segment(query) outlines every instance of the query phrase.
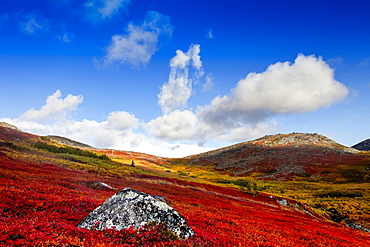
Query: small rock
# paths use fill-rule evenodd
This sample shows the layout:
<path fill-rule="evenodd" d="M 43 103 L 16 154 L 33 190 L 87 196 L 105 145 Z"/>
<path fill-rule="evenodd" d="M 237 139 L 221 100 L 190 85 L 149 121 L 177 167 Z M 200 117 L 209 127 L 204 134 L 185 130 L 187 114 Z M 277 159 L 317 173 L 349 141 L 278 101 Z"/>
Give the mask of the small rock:
<path fill-rule="evenodd" d="M 282 199 L 278 200 L 280 199 L 275 200 L 280 204 L 284 206 L 288 206 L 288 202 L 286 199 Z"/>
<path fill-rule="evenodd" d="M 150 222 L 161 224 L 162 223 L 168 227 L 168 230 L 172 232 L 182 239 L 186 239 L 194 235 L 194 231 L 188 226 L 184 217 L 180 215 L 177 211 L 170 207 L 164 202 L 142 192 L 129 188 L 125 188 L 108 199 L 99 207 L 97 208 L 82 221 L 78 225 L 79 228 L 100 230 L 107 229 L 114 229 L 118 230 L 127 229 L 132 226 L 136 229 L 140 228 Z"/>

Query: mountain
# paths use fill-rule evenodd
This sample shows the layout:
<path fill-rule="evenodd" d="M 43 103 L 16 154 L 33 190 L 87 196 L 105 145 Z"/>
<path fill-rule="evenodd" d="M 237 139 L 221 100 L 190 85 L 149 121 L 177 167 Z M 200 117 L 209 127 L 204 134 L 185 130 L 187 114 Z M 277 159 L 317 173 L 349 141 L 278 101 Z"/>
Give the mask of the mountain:
<path fill-rule="evenodd" d="M 357 163 L 368 156 L 359 155 L 356 149 L 343 146 L 328 138 L 318 134 L 292 133 L 288 134 L 269 135 L 252 141 L 245 142 L 200 154 L 186 157 L 192 165 L 205 166 L 213 166 L 216 170 L 230 172 L 235 176 L 246 176 L 254 173 L 256 178 L 260 178 L 278 180 L 290 180 L 293 176 L 312 177 L 321 177 L 333 172 L 337 171 L 340 165 Z"/>
<path fill-rule="evenodd" d="M 366 139 L 368 140 L 365 140 L 351 147 L 354 148 L 361 151 L 370 151 L 370 139 Z"/>

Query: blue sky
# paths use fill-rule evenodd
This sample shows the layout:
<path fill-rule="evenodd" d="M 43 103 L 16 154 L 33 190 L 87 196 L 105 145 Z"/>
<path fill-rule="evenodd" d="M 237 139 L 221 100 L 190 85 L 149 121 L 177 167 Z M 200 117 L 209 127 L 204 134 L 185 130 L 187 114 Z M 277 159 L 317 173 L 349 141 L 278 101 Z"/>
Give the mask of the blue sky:
<path fill-rule="evenodd" d="M 129 150 L 170 157 L 180 157 L 257 138 L 267 134 L 299 132 L 320 133 L 348 147 L 370 137 L 370 26 L 370 1 L 309 1 L 271 0 L 249 1 L 218 0 L 212 1 L 181 0 L 175 1 L 117 0 L 18 0 L 14 1 L 1 1 L 0 16 L 0 120 L 13 124 L 25 131 L 41 135 L 60 135 L 99 147 Z"/>

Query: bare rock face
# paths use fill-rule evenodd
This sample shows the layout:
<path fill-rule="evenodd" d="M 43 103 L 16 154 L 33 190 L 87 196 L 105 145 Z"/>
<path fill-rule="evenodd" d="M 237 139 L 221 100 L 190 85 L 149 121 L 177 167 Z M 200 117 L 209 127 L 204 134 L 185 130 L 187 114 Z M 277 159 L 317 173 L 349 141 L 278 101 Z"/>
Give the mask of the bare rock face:
<path fill-rule="evenodd" d="M 368 140 L 365 140 L 351 147 L 354 148 L 361 151 L 370 151 L 370 139 L 366 139 Z"/>
<path fill-rule="evenodd" d="M 20 129 L 13 125 L 9 124 L 5 122 L 0 122 L 0 127 L 3 127 L 19 131 L 22 131 Z"/>
<path fill-rule="evenodd" d="M 79 228 L 103 230 L 104 229 L 114 229 L 118 230 L 127 229 L 132 226 L 137 229 L 150 222 L 158 223 L 162 223 L 168 227 L 168 230 L 172 232 L 182 239 L 186 239 L 194 235 L 194 231 L 188 226 L 184 217 L 180 215 L 177 211 L 170 207 L 164 202 L 142 192 L 129 188 L 125 188 L 108 199 L 99 207 L 97 208 L 82 221 L 78 225 Z"/>
<path fill-rule="evenodd" d="M 48 135 L 47 138 L 48 138 L 63 145 L 68 145 L 74 147 L 81 147 L 86 148 L 90 148 L 92 147 L 86 144 L 69 139 L 64 137 L 58 136 Z"/>

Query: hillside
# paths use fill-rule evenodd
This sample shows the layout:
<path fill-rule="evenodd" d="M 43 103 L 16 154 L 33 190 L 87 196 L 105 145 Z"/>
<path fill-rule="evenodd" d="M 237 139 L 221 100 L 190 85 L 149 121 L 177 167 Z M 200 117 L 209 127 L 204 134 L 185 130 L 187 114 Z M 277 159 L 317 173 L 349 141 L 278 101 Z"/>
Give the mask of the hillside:
<path fill-rule="evenodd" d="M 370 139 L 366 139 L 368 140 L 365 140 L 351 147 L 354 148 L 361 151 L 370 151 Z"/>
<path fill-rule="evenodd" d="M 48 138 L 51 140 L 63 145 L 67 145 L 75 147 L 90 148 L 92 147 L 88 145 L 83 143 L 79 142 L 63 137 L 57 136 L 49 135 L 45 137 Z"/>
<path fill-rule="evenodd" d="M 164 158 L 132 152 L 73 147 L 6 127 L 0 127 L 0 246 L 193 246 L 370 246 L 369 233 L 347 227 L 352 222 L 346 220 L 339 224 L 325 219 L 317 209 L 312 208 L 304 202 L 293 199 L 289 191 L 290 182 L 256 181 L 256 187 L 252 189 L 247 187 L 247 178 L 236 180 L 232 177 L 208 169 L 201 171 L 215 177 L 220 176 L 236 183 L 214 183 L 209 180 L 194 176 L 189 176 L 178 172 L 185 167 L 194 167 L 194 165 L 176 165 L 177 160 Z M 77 228 L 77 224 L 95 208 L 119 190 L 128 187 L 165 198 L 168 204 L 182 214 L 195 232 L 195 236 L 187 240 L 176 240 L 161 226 L 149 226 L 140 230 L 85 230 Z M 339 199 L 341 203 L 351 202 L 351 210 L 362 210 L 360 223 L 368 221 L 368 208 L 356 207 L 355 202 L 367 205 L 369 188 L 364 183 L 360 186 L 347 184 L 351 190 L 352 194 L 337 186 L 337 194 L 329 194 L 334 189 L 330 184 L 294 183 L 295 196 L 309 195 L 305 191 L 312 186 L 319 186 L 314 188 L 323 209 L 328 202 L 333 216 L 343 216 L 341 209 L 335 202 Z M 290 198 L 282 196 L 282 188 Z M 278 190 L 278 194 L 266 192 Z"/>
<path fill-rule="evenodd" d="M 369 156 L 358 154 L 358 150 L 341 145 L 328 138 L 318 134 L 293 133 L 291 134 L 282 134 L 267 136 L 251 141 L 241 143 L 224 148 L 196 155 L 185 157 L 191 165 L 204 166 L 213 166 L 216 170 L 230 172 L 235 176 L 247 176 L 253 174 L 257 178 L 277 180 L 291 180 L 294 176 L 317 178 L 330 176 L 334 180 L 336 175 L 340 176 L 341 170 L 346 169 L 340 165 L 347 164 L 357 164 Z M 368 179 L 367 174 L 363 179 Z"/>
<path fill-rule="evenodd" d="M 2 122 L 0 122 L 0 140 L 7 141 L 24 141 L 26 142 L 39 139 L 39 137 L 38 136 L 23 132 L 15 126 Z"/>

